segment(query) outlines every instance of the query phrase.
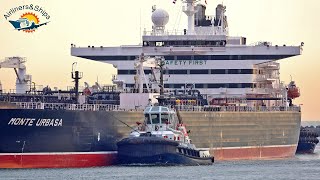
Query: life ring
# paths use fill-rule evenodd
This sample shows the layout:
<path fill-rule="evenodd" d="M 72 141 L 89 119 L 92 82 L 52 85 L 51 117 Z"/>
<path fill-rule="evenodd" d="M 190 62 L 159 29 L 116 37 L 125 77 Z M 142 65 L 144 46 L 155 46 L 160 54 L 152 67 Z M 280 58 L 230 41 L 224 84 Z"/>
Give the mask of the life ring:
<path fill-rule="evenodd" d="M 155 125 L 155 131 L 158 131 L 159 130 L 159 126 Z"/>

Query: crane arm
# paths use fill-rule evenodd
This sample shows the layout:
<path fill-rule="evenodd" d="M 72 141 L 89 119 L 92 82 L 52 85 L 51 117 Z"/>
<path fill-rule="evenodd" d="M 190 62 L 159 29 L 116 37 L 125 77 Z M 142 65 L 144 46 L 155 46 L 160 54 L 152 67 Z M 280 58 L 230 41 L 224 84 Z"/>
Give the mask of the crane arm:
<path fill-rule="evenodd" d="M 26 68 L 24 64 L 25 60 L 24 60 L 20 58 L 6 58 L 4 61 L 0 62 L 0 68 L 17 68 L 24 69 Z"/>
<path fill-rule="evenodd" d="M 22 81 L 21 77 L 20 77 L 18 72 L 17 69 L 26 69 L 26 66 L 23 64 L 27 61 L 24 60 L 24 58 L 18 57 L 9 57 L 4 60 L 5 61 L 0 62 L 0 68 L 10 68 L 14 69 L 16 75 L 20 83 L 22 83 Z"/>

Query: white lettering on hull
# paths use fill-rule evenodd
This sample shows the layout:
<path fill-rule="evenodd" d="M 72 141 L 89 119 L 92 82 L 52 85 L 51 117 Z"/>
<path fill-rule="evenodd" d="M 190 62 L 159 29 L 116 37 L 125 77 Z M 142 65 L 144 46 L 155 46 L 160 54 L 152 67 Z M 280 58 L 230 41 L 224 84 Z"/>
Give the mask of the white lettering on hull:
<path fill-rule="evenodd" d="M 63 125 L 63 119 L 41 119 L 41 118 L 36 121 L 36 119 L 34 118 L 11 118 L 9 122 L 8 121 L 8 125 L 15 126 L 30 126 L 47 127 L 58 127 Z"/>

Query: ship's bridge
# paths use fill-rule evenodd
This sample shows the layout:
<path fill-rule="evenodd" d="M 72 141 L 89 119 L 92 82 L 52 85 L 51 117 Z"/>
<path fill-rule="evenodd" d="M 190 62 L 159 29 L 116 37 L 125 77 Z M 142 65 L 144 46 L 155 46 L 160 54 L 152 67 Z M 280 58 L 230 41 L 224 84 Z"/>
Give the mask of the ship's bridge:
<path fill-rule="evenodd" d="M 164 35 L 160 36 L 154 35 L 146 35 L 142 37 L 143 41 L 143 47 L 167 47 L 172 46 L 179 47 L 183 46 L 188 47 L 192 46 L 205 47 L 222 47 L 226 46 L 227 42 L 227 37 L 224 35 Z"/>

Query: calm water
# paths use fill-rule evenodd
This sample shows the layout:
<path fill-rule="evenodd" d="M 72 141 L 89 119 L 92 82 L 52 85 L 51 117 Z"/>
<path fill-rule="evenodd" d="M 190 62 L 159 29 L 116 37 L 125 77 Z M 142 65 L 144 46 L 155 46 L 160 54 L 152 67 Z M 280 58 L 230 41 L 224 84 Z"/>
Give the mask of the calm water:
<path fill-rule="evenodd" d="M 168 179 L 237 179 L 320 179 L 320 148 L 318 147 L 315 154 L 311 155 L 298 155 L 294 158 L 286 160 L 258 161 L 245 161 L 223 162 L 217 162 L 211 166 L 182 167 L 112 167 L 94 168 L 72 169 L 36 169 L 6 170 L 4 169 L 0 170 L 0 179 L 10 180 L 21 179 L 42 179 L 51 180 L 55 179 L 60 180 L 64 179 L 68 180 L 81 179 L 91 180 L 108 179 L 116 179 L 120 180 L 125 179 L 133 179 L 142 180 L 159 179 L 163 180 Z"/>
<path fill-rule="evenodd" d="M 184 166 L 174 167 L 112 167 L 94 168 L 72 169 L 31 169 L 11 170 L 1 169 L 0 172 L 0 179 L 11 180 L 19 179 L 23 180 L 25 179 L 29 180 L 33 179 L 60 180 L 64 179 L 69 180 L 82 179 L 89 180 L 112 179 L 120 180 L 125 179 L 133 179 L 142 180 L 159 179 L 163 180 L 170 179 L 188 180 L 207 179 L 287 179 L 320 179 L 320 145 L 316 149 L 315 154 L 309 155 L 298 155 L 292 159 L 282 160 L 258 161 L 243 161 L 221 162 L 217 162 L 210 166 L 182 167 Z"/>

